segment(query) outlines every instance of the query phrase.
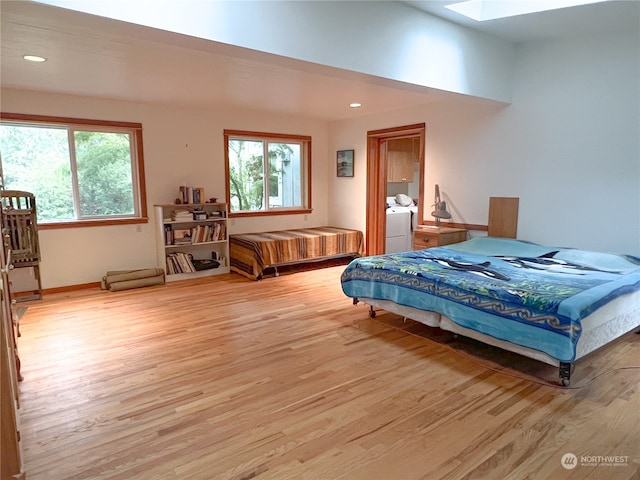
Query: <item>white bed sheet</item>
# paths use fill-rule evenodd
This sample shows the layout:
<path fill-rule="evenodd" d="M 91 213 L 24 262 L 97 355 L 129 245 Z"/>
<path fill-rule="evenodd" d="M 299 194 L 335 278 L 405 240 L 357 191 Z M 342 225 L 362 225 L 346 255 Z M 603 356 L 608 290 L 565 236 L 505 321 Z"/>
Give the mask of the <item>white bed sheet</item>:
<path fill-rule="evenodd" d="M 576 360 L 588 354 L 640 326 L 640 290 L 619 297 L 601 307 L 581 321 L 582 332 L 576 346 Z M 542 352 L 498 339 L 460 326 L 445 316 L 434 312 L 421 310 L 396 304 L 390 301 L 365 298 L 358 298 L 364 303 L 383 310 L 397 314 L 432 327 L 438 327 L 536 360 L 555 366 L 559 366 L 560 362 L 547 354 Z"/>

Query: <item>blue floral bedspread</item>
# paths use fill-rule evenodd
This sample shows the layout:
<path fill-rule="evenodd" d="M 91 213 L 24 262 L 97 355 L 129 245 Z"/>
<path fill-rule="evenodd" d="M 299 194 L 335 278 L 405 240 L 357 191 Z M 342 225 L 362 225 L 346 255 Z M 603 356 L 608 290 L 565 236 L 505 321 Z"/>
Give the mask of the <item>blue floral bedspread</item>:
<path fill-rule="evenodd" d="M 640 259 L 632 256 L 599 253 L 565 248 L 554 248 L 511 239 L 480 237 L 458 244 L 416 251 L 359 258 L 349 264 L 341 276 L 342 289 L 348 297 L 389 300 L 401 305 L 441 313 L 459 325 L 512 343 L 541 351 L 562 362 L 572 362 L 575 357 L 576 345 L 581 332 L 581 320 L 603 305 L 621 295 L 640 290 Z"/>

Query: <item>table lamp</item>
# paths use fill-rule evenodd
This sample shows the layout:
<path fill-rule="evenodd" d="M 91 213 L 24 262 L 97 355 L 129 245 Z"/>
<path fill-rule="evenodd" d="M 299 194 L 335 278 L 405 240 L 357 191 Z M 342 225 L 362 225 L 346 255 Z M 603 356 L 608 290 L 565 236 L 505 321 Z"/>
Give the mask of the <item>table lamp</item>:
<path fill-rule="evenodd" d="M 438 228 L 441 224 L 440 219 L 450 219 L 451 215 L 446 208 L 446 202 L 441 200 L 440 195 L 439 185 L 437 183 L 435 186 L 435 198 L 433 206 L 434 210 L 431 214 L 435 219 L 435 224 Z"/>

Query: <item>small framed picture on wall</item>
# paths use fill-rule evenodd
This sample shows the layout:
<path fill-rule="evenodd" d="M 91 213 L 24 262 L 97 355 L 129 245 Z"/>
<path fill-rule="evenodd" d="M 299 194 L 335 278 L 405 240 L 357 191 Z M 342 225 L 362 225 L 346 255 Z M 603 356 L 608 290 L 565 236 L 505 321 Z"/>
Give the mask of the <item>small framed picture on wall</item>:
<path fill-rule="evenodd" d="M 337 177 L 354 177 L 354 150 L 338 150 L 337 153 Z"/>

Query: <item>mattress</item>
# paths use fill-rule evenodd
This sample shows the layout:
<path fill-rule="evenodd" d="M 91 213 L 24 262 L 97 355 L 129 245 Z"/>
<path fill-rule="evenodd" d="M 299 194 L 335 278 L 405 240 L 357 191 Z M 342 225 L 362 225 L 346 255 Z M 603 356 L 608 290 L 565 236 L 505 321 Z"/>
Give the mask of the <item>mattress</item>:
<path fill-rule="evenodd" d="M 640 320 L 640 291 L 619 297 L 591 314 L 582 321 L 582 333 L 577 343 L 576 348 L 575 360 L 579 359 L 638 327 Z M 560 361 L 541 351 L 509 342 L 460 326 L 446 316 L 430 311 L 419 310 L 414 308 L 396 304 L 390 301 L 360 298 L 361 302 L 424 324 L 433 327 L 437 327 L 531 358 L 555 366 L 559 366 Z"/>
<path fill-rule="evenodd" d="M 481 237 L 454 245 L 392 255 L 383 255 L 355 260 L 344 270 L 341 280 L 344 293 L 353 298 L 385 301 L 417 311 L 436 312 L 452 324 L 449 329 L 456 327 L 493 339 L 532 350 L 559 362 L 572 362 L 586 351 L 591 351 L 608 338 L 612 319 L 617 318 L 616 336 L 623 329 L 629 330 L 640 324 L 637 314 L 640 309 L 640 260 L 635 257 L 550 247 L 516 240 Z M 591 332 L 584 342 L 578 342 L 585 331 Z M 612 311 L 600 320 L 596 312 Z"/>
<path fill-rule="evenodd" d="M 231 270 L 254 280 L 262 278 L 265 269 L 271 267 L 343 256 L 351 256 L 358 257 L 364 255 L 364 237 L 361 231 L 343 228 L 326 226 L 310 228 L 245 234 L 234 234 L 229 236 L 230 252 L 230 264 Z"/>

